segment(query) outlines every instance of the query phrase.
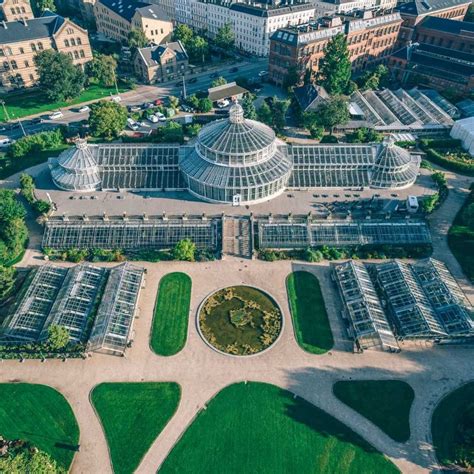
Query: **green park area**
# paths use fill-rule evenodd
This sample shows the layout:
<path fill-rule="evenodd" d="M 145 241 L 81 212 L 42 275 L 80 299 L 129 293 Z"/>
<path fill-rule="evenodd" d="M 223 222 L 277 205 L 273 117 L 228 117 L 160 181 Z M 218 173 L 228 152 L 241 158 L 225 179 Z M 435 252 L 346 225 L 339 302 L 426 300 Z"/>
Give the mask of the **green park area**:
<path fill-rule="evenodd" d="M 342 381 L 334 383 L 333 392 L 337 398 L 373 423 L 396 442 L 407 442 L 410 436 L 410 428 L 409 419 L 410 411 L 414 398 L 414 392 L 410 385 L 402 381 L 394 380 L 363 380 L 359 381 Z"/>
<path fill-rule="evenodd" d="M 5 108 L 11 121 L 12 120 L 32 115 L 44 113 L 98 99 L 106 98 L 116 94 L 116 87 L 107 87 L 96 84 L 92 84 L 85 89 L 82 93 L 75 98 L 69 101 L 63 101 L 51 102 L 43 91 L 38 89 L 24 89 L 6 94 L 0 95 L 0 100 L 5 102 L 5 107 L 0 108 L 0 121 L 4 122 L 8 120 L 5 114 Z M 122 85 L 118 86 L 119 93 L 126 92 L 130 88 Z"/>
<path fill-rule="evenodd" d="M 187 274 L 179 272 L 175 272 L 165 275 L 160 282 L 155 307 L 150 345 L 153 351 L 158 355 L 167 356 L 173 355 L 182 350 L 186 342 L 189 316 L 192 283 L 191 279 Z"/>
<path fill-rule="evenodd" d="M 223 473 L 229 474 L 252 473 L 266 474 L 293 473 L 345 474 L 349 473 L 386 474 L 399 472 L 396 466 L 350 429 L 325 412 L 287 391 L 273 385 L 252 382 L 231 385 L 217 394 L 199 414 L 175 446 L 159 470 L 160 474 L 181 473 L 205 474 Z"/>
<path fill-rule="evenodd" d="M 100 419 L 108 444 L 113 469 L 115 474 L 130 474 L 134 472 L 156 438 L 164 428 L 175 412 L 178 406 L 180 398 L 180 386 L 175 383 L 166 383 L 150 382 L 148 383 L 104 383 L 95 387 L 91 394 L 92 403 Z"/>
<path fill-rule="evenodd" d="M 15 384 L 4 383 L 0 385 L 0 433 L 5 439 L 26 441 L 53 458 L 59 466 L 66 470 L 70 467 L 75 453 L 78 449 L 79 435 L 79 428 L 72 410 L 64 396 L 52 388 L 44 385 L 28 384 L 23 383 Z"/>
<path fill-rule="evenodd" d="M 319 282 L 317 278 L 311 273 L 304 271 L 298 271 L 290 274 L 286 281 L 289 303 L 292 316 L 296 339 L 301 348 L 308 352 L 315 354 L 323 354 L 330 350 L 334 345 L 334 341 Z"/>
<path fill-rule="evenodd" d="M 433 414 L 431 427 L 432 431 L 433 442 L 438 460 L 442 464 L 452 467 L 451 472 L 471 472 L 474 461 L 474 381 L 461 387 L 447 395 L 438 405 Z"/>

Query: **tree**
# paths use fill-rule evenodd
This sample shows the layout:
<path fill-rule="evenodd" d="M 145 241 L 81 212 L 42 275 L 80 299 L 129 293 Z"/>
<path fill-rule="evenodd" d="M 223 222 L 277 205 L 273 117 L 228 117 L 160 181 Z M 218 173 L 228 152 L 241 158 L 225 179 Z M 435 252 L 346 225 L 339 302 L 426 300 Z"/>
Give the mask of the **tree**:
<path fill-rule="evenodd" d="M 14 287 L 15 279 L 15 274 L 16 272 L 14 267 L 7 267 L 0 264 L 0 301 L 1 301 L 8 297 L 12 291 Z"/>
<path fill-rule="evenodd" d="M 171 107 L 176 110 L 178 109 L 179 105 L 180 102 L 178 97 L 173 96 L 169 96 L 168 99 Z"/>
<path fill-rule="evenodd" d="M 31 6 L 34 13 L 35 17 L 37 17 L 41 16 L 44 12 L 48 10 L 52 12 L 54 12 L 57 10 L 56 5 L 54 0 L 32 0 L 31 2 Z"/>
<path fill-rule="evenodd" d="M 335 95 L 344 93 L 351 77 L 351 65 L 349 53 L 345 36 L 341 32 L 330 40 L 326 45 L 324 49 L 324 55 L 320 62 L 319 75 L 320 79 L 319 81 L 329 94 Z"/>
<path fill-rule="evenodd" d="M 265 100 L 259 108 L 258 107 L 257 114 L 258 120 L 266 124 L 271 126 L 273 123 L 273 114 L 271 109 L 266 101 Z"/>
<path fill-rule="evenodd" d="M 173 37 L 174 41 L 181 41 L 185 47 L 187 46 L 194 36 L 194 33 L 192 29 L 188 26 L 184 24 L 180 24 L 175 27 L 173 34 Z"/>
<path fill-rule="evenodd" d="M 286 113 L 288 109 L 290 104 L 290 100 L 280 100 L 276 97 L 274 97 L 272 102 L 273 120 L 273 127 L 279 132 L 281 132 L 285 126 L 286 122 Z"/>
<path fill-rule="evenodd" d="M 0 189 L 0 222 L 5 223 L 13 221 L 19 219 L 24 219 L 26 215 L 26 211 L 24 206 L 15 198 L 15 194 L 12 190 L 4 189 Z"/>
<path fill-rule="evenodd" d="M 139 28 L 132 28 L 128 35 L 128 46 L 131 48 L 141 48 L 145 47 L 149 44 L 149 40 L 143 30 Z"/>
<path fill-rule="evenodd" d="M 195 243 L 190 239 L 182 239 L 175 246 L 173 251 L 173 255 L 176 260 L 185 261 L 195 261 L 195 257 L 196 247 Z"/>
<path fill-rule="evenodd" d="M 58 350 L 62 349 L 66 347 L 69 341 L 70 335 L 69 330 L 63 326 L 52 324 L 48 329 L 48 343 L 52 350 Z"/>
<path fill-rule="evenodd" d="M 199 99 L 198 105 L 197 110 L 204 113 L 210 112 L 213 108 L 213 104 L 212 102 L 208 97 Z"/>
<path fill-rule="evenodd" d="M 209 46 L 207 40 L 201 36 L 196 36 L 190 40 L 186 47 L 190 57 L 193 62 L 199 62 L 204 63 L 205 59 L 208 54 Z"/>
<path fill-rule="evenodd" d="M 254 120 L 257 118 L 257 114 L 256 109 L 254 104 L 255 96 L 251 94 L 245 94 L 240 103 L 244 111 L 244 117 L 248 119 Z"/>
<path fill-rule="evenodd" d="M 341 125 L 347 123 L 350 117 L 347 99 L 341 96 L 334 96 L 320 105 L 318 109 L 319 120 L 319 124 L 327 129 L 330 129 L 332 135 L 333 129 L 336 125 Z"/>
<path fill-rule="evenodd" d="M 162 142 L 175 143 L 182 143 L 184 139 L 184 135 L 183 128 L 179 123 L 173 121 L 169 121 L 165 126 L 158 129 L 158 134 L 160 137 Z"/>
<path fill-rule="evenodd" d="M 199 99 L 196 94 L 191 94 L 193 95 L 188 96 L 186 100 L 187 103 L 193 108 L 197 110 L 199 109 Z"/>
<path fill-rule="evenodd" d="M 102 100 L 91 105 L 91 108 L 89 118 L 89 125 L 92 135 L 109 139 L 116 137 L 122 132 L 126 125 L 127 115 L 126 108 L 113 101 L 106 101 Z"/>
<path fill-rule="evenodd" d="M 235 35 L 229 23 L 225 23 L 222 27 L 218 29 L 214 40 L 216 45 L 217 46 L 225 50 L 228 50 L 233 48 L 235 41 Z"/>
<path fill-rule="evenodd" d="M 290 66 L 287 71 L 283 84 L 284 89 L 289 89 L 299 83 L 300 79 L 297 69 L 295 66 Z"/>
<path fill-rule="evenodd" d="M 110 55 L 96 54 L 93 59 L 86 64 L 86 73 L 88 77 L 107 87 L 110 87 L 114 85 L 116 80 L 116 74 L 117 62 L 115 58 Z"/>
<path fill-rule="evenodd" d="M 366 73 L 358 80 L 358 84 L 362 90 L 377 89 L 381 86 L 387 85 L 386 84 L 389 72 L 388 68 L 383 65 L 379 65 L 373 70 Z"/>
<path fill-rule="evenodd" d="M 36 55 L 34 59 L 39 78 L 39 83 L 49 100 L 56 101 L 60 101 L 69 100 L 78 96 L 84 87 L 85 81 L 85 75 L 80 66 L 74 65 L 71 58 L 66 54 L 58 52 L 53 49 L 48 49 Z"/>
<path fill-rule="evenodd" d="M 466 207 L 462 213 L 462 217 L 466 225 L 471 228 L 474 229 L 474 202 L 473 202 Z"/>
<path fill-rule="evenodd" d="M 216 87 L 227 84 L 227 80 L 223 77 L 221 76 L 212 81 L 211 86 L 212 87 Z"/>

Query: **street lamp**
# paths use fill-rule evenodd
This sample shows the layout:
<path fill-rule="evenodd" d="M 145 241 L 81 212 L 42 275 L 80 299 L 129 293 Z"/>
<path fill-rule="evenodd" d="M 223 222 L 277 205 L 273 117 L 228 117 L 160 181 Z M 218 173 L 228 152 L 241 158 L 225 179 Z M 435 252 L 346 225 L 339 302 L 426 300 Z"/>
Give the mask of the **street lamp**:
<path fill-rule="evenodd" d="M 5 116 L 8 122 L 10 121 L 10 117 L 7 110 L 6 105 L 4 100 L 0 100 L 0 104 L 2 105 Z"/>

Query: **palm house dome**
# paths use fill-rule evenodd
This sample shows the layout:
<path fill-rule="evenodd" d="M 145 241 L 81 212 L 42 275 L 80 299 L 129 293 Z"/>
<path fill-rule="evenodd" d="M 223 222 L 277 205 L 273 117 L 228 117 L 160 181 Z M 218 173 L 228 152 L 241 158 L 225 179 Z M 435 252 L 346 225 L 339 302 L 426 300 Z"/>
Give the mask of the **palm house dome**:
<path fill-rule="evenodd" d="M 277 139 L 272 129 L 262 123 L 244 118 L 244 112 L 240 104 L 236 103 L 231 107 L 228 118 L 214 122 L 204 127 L 199 134 L 193 151 L 181 161 L 180 166 L 188 186 L 189 191 L 204 200 L 215 202 L 253 203 L 269 199 L 283 192 L 287 185 L 292 169 L 292 161 L 288 158 L 285 144 Z"/>
<path fill-rule="evenodd" d="M 417 178 L 420 162 L 419 158 L 413 156 L 406 150 L 396 145 L 393 137 L 389 136 L 384 139 L 383 143 L 379 145 L 377 152 L 376 159 L 372 170 L 370 182 L 371 187 L 378 188 L 404 188 L 413 184 Z"/>

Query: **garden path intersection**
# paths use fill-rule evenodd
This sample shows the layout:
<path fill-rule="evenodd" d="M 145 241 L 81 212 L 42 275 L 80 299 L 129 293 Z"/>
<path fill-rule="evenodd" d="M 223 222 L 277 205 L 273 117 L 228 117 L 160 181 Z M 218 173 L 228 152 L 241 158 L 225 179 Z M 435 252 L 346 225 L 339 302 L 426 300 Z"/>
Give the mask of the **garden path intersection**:
<path fill-rule="evenodd" d="M 74 473 L 112 473 L 105 436 L 88 397 L 93 387 L 102 382 L 174 381 L 181 385 L 182 395 L 178 410 L 142 460 L 137 472 L 150 474 L 155 472 L 196 415 L 212 397 L 226 386 L 239 381 L 258 381 L 270 383 L 289 390 L 319 407 L 344 423 L 386 455 L 405 473 L 427 472 L 437 469 L 430 433 L 431 415 L 437 403 L 443 396 L 464 383 L 474 379 L 472 368 L 472 348 L 460 346 L 444 347 L 424 347 L 413 344 L 402 345 L 402 352 L 398 354 L 370 351 L 359 354 L 351 353 L 351 342 L 346 338 L 340 317 L 340 303 L 330 276 L 329 266 L 324 264 L 299 264 L 286 261 L 272 263 L 235 259 L 202 263 L 168 262 L 143 264 L 147 270 L 146 285 L 141 298 L 139 314 L 134 327 L 134 342 L 125 359 L 95 354 L 87 360 L 49 361 L 28 360 L 23 363 L 8 361 L 0 362 L 0 382 L 18 381 L 50 385 L 60 391 L 71 404 L 80 428 L 80 448 L 71 467 Z M 279 304 L 285 319 L 281 337 L 270 349 L 254 356 L 241 358 L 230 357 L 216 352 L 203 342 L 196 329 L 196 315 L 201 302 L 217 288 L 241 284 L 254 286 L 270 294 Z M 415 390 L 415 398 L 410 415 L 411 437 L 407 443 L 396 443 L 367 420 L 336 399 L 332 393 L 332 385 L 336 380 L 397 379 L 407 381 Z M 286 276 L 297 269 L 313 272 L 319 279 L 335 341 L 334 350 L 324 355 L 314 355 L 303 351 L 295 340 L 285 287 Z M 175 271 L 186 272 L 193 280 L 187 342 L 183 350 L 173 357 L 156 356 L 148 346 L 156 293 L 160 279 L 166 274 Z"/>

